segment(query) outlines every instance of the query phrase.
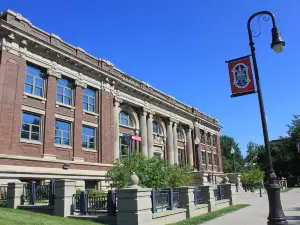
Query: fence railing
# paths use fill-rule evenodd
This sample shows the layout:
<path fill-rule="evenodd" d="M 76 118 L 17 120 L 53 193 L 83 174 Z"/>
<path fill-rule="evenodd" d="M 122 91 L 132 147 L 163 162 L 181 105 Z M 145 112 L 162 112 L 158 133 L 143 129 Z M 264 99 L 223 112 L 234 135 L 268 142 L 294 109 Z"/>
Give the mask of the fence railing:
<path fill-rule="evenodd" d="M 194 191 L 194 199 L 195 205 L 202 204 L 203 204 L 203 199 L 201 195 L 201 190 L 196 188 L 195 186 Z"/>
<path fill-rule="evenodd" d="M 23 192 L 22 199 L 23 204 L 26 203 L 30 205 L 34 205 L 37 203 L 45 204 L 54 205 L 55 193 L 55 184 L 53 180 L 51 180 L 49 184 L 44 185 L 38 184 L 37 185 L 35 181 L 30 182 L 32 183 L 24 184 L 23 188 Z"/>
<path fill-rule="evenodd" d="M 116 193 L 113 191 L 108 191 L 110 192 L 106 195 L 93 195 L 89 194 L 85 191 L 83 191 L 79 194 L 74 194 L 72 199 L 73 205 L 73 211 L 79 213 L 83 215 L 87 215 L 91 213 L 94 213 L 106 211 L 110 216 L 114 216 L 116 213 L 116 202 L 117 204 L 116 197 Z"/>
<path fill-rule="evenodd" d="M 167 210 L 171 210 L 179 207 L 179 204 L 180 194 L 178 189 L 174 189 L 170 188 L 171 189 L 166 189 L 159 191 L 154 190 L 156 189 L 152 189 L 152 195 L 151 193 L 152 203 L 152 212 L 155 213 L 159 210 L 160 211 Z"/>
<path fill-rule="evenodd" d="M 224 192 L 224 187 L 221 186 L 223 185 L 218 185 L 216 189 L 214 189 L 214 194 L 215 200 L 220 200 L 224 199 L 224 195 L 225 197 Z"/>
<path fill-rule="evenodd" d="M 0 186 L 0 207 L 6 207 L 7 205 L 7 186 Z"/>

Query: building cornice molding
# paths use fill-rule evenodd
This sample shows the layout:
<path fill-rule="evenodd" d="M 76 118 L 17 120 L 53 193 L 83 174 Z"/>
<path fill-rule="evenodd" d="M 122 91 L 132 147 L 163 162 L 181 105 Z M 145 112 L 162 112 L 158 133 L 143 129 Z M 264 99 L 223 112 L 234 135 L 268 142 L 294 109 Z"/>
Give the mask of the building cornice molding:
<path fill-rule="evenodd" d="M 86 53 L 83 49 L 70 45 L 67 43 L 63 42 L 60 38 L 53 34 L 50 34 L 37 28 L 30 23 L 26 22 L 28 21 L 26 18 L 21 20 L 28 23 L 27 28 L 28 28 L 26 33 L 26 29 L 21 29 L 17 27 L 11 22 L 1 21 L 1 27 L 11 31 L 33 42 L 43 46 L 50 50 L 56 52 L 58 56 L 59 54 L 75 62 L 84 66 L 90 70 L 98 72 L 104 74 L 112 79 L 120 82 L 131 88 L 147 95 L 151 98 L 153 98 L 176 109 L 178 109 L 185 113 L 189 115 L 193 115 L 196 113 L 193 112 L 194 108 L 186 105 L 173 97 L 165 94 L 156 89 L 151 87 L 149 84 L 140 81 L 120 71 L 119 69 L 115 68 L 113 64 L 106 60 L 96 58 Z M 19 14 L 11 11 L 8 11 L 4 13 L 11 17 L 9 21 L 15 20 L 15 23 L 19 23 L 16 19 Z M 204 116 L 208 120 L 213 122 L 217 124 L 216 120 L 202 113 L 197 112 L 197 116 L 200 117 Z"/>

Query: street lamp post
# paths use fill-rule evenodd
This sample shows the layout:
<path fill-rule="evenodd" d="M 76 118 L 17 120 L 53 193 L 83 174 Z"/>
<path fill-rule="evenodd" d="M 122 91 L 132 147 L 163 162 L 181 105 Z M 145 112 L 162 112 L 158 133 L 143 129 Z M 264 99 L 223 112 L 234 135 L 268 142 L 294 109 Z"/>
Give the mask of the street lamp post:
<path fill-rule="evenodd" d="M 235 150 L 232 146 L 231 151 L 233 163 L 233 169 L 236 174 L 236 170 L 235 159 Z"/>
<path fill-rule="evenodd" d="M 252 57 L 255 76 L 258 98 L 260 110 L 263 132 L 264 137 L 265 151 L 267 156 L 268 162 L 267 184 L 266 188 L 268 193 L 269 205 L 268 225 L 287 225 L 288 223 L 283 212 L 281 203 L 280 194 L 280 185 L 276 178 L 276 175 L 273 169 L 272 159 L 269 144 L 269 140 L 267 126 L 262 95 L 259 76 L 256 59 L 255 50 L 253 39 L 253 34 L 251 30 L 250 23 L 258 15 L 260 20 L 261 16 L 267 16 L 271 17 L 273 26 L 272 31 L 272 40 L 271 47 L 275 52 L 280 53 L 286 43 L 282 40 L 280 32 L 276 25 L 274 16 L 271 12 L 265 11 L 261 11 L 254 14 L 248 19 L 247 28 L 248 28 L 249 42 Z M 265 21 L 269 19 L 264 18 Z"/>

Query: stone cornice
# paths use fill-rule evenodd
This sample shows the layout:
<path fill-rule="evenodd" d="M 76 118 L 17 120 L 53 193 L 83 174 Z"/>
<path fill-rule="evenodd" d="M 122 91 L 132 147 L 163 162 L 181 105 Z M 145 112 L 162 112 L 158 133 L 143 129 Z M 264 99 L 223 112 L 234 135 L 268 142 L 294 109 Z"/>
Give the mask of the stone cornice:
<path fill-rule="evenodd" d="M 64 57 L 66 62 L 71 61 L 75 66 L 79 64 L 91 72 L 97 72 L 105 75 L 113 80 L 123 83 L 134 90 L 147 95 L 151 98 L 158 100 L 163 103 L 168 105 L 189 115 L 193 115 L 197 118 L 202 118 L 217 126 L 218 121 L 200 112 L 194 108 L 186 105 L 171 96 L 167 95 L 152 87 L 148 84 L 140 81 L 122 72 L 113 65 L 113 64 L 106 60 L 97 58 L 88 54 L 82 49 L 78 47 L 75 47 L 61 40 L 57 35 L 48 33 L 32 25 L 29 20 L 25 18 L 21 15 L 9 10 L 0 15 L 1 20 L 0 25 L 3 28 L 12 32 L 14 39 L 22 39 L 22 43 L 26 43 L 28 49 L 31 48 L 27 43 L 32 42 L 34 43 L 34 47 L 42 46 L 52 53 L 54 52 L 57 57 Z M 23 53 L 20 50 L 19 54 L 21 57 Z M 17 38 L 14 36 L 20 36 Z"/>

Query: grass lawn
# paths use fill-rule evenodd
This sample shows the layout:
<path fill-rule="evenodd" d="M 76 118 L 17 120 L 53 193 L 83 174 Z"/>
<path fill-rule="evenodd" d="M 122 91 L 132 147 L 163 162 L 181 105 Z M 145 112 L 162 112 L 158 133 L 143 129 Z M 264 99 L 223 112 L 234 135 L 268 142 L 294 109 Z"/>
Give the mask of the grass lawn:
<path fill-rule="evenodd" d="M 295 188 L 296 187 L 291 187 L 287 188 L 283 190 L 280 191 L 282 192 L 287 192 Z"/>
<path fill-rule="evenodd" d="M 44 214 L 37 213 L 23 210 L 10 209 L 6 208 L 0 208 L 0 225 L 104 225 L 102 224 L 85 220 L 67 218 L 57 217 Z"/>
<path fill-rule="evenodd" d="M 190 219 L 172 224 L 169 225 L 196 225 L 204 223 L 208 221 L 224 215 L 238 210 L 246 207 L 250 205 L 244 204 L 239 204 L 237 205 L 231 206 L 215 211 L 204 214 L 200 216 L 194 217 Z"/>

